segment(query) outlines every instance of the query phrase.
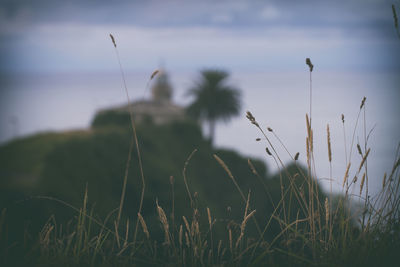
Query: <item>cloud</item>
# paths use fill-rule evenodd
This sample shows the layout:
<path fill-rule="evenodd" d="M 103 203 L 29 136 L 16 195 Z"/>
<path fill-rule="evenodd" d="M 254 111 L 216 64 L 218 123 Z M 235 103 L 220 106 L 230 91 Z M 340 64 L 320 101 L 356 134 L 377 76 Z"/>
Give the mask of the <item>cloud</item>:
<path fill-rule="evenodd" d="M 313 56 L 326 67 L 346 68 L 360 65 L 373 66 L 377 62 L 388 59 L 385 52 L 373 53 L 385 45 L 384 41 L 363 39 L 358 37 L 349 37 L 338 31 L 327 31 L 323 28 L 307 29 L 282 26 L 263 29 L 261 35 L 259 30 L 237 29 L 231 29 L 223 27 L 152 27 L 136 27 L 110 24 L 94 25 L 88 25 L 66 23 L 62 24 L 43 24 L 32 27 L 29 34 L 24 35 L 23 39 L 14 41 L 12 52 L 13 56 L 8 63 L 9 67 L 30 70 L 107 70 L 114 69 L 114 51 L 108 36 L 111 32 L 116 38 L 119 50 L 125 67 L 129 69 L 152 69 L 157 66 L 160 58 L 164 59 L 170 68 L 195 69 L 210 65 L 250 69 L 255 68 L 288 69 L 302 67 L 304 57 Z M 367 56 L 365 51 L 369 51 Z"/>
<path fill-rule="evenodd" d="M 223 13 L 221 14 L 217 14 L 213 15 L 212 19 L 210 20 L 213 22 L 218 23 L 216 24 L 223 23 L 231 23 L 233 20 L 233 16 L 230 15 L 225 13 L 225 14 Z"/>
<path fill-rule="evenodd" d="M 260 66 L 282 64 L 287 64 L 291 56 L 294 61 L 305 56 L 316 55 L 328 59 L 326 64 L 341 65 L 336 58 L 347 55 L 344 65 L 356 59 L 361 62 L 352 65 L 366 63 L 372 65 L 364 58 L 375 57 L 384 65 L 384 61 L 393 66 L 395 59 L 387 60 L 393 51 L 394 42 L 398 42 L 394 33 L 390 7 L 373 0 L 361 5 L 359 0 L 339 1 L 267 1 L 144 1 L 96 1 L 96 5 L 89 1 L 60 1 L 40 0 L 34 1 L 23 0 L 19 1 L 1 1 L 0 6 L 0 57 L 8 59 L 0 64 L 0 69 L 37 68 L 50 69 L 81 68 L 107 68 L 108 58 L 102 56 L 108 54 L 107 37 L 110 32 L 116 33 L 121 39 L 121 47 L 128 47 L 124 52 L 128 66 L 132 68 L 153 66 L 161 57 L 181 67 L 194 67 L 206 64 L 223 64 L 235 66 Z"/>
<path fill-rule="evenodd" d="M 276 8 L 272 6 L 266 6 L 261 10 L 260 15 L 261 20 L 274 20 L 279 18 L 280 17 L 280 13 L 277 8 Z"/>
<path fill-rule="evenodd" d="M 319 0 L 297 1 L 280 0 L 264 1 L 214 1 L 208 0 L 202 1 L 186 0 L 158 1 L 154 0 L 146 1 L 130 1 L 126 0 L 118 1 L 103 0 L 91 1 L 69 0 L 70 1 L 40 0 L 33 1 L 27 0 L 12 1 L 4 0 L 0 4 L 0 8 L 4 11 L 0 13 L 1 21 L 25 21 L 26 26 L 32 23 L 64 23 L 69 22 L 89 24 L 109 23 L 123 25 L 156 27 L 171 26 L 186 26 L 217 25 L 222 22 L 234 26 L 265 27 L 272 22 L 282 25 L 319 26 L 341 26 L 345 23 L 347 27 L 364 27 L 384 21 L 391 20 L 390 5 L 380 1 L 350 0 L 339 0 L 333 1 Z"/>

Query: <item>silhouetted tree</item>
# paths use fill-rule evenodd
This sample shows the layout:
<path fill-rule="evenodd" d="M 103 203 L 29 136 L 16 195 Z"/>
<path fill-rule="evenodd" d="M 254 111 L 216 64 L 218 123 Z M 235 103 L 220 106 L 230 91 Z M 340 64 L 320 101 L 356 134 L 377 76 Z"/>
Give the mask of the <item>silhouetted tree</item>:
<path fill-rule="evenodd" d="M 187 109 L 188 114 L 194 117 L 194 118 L 207 121 L 209 125 L 209 137 L 212 145 L 215 133 L 215 125 L 217 121 L 228 121 L 233 116 L 239 113 L 241 104 L 240 99 L 240 90 L 231 86 L 226 83 L 229 73 L 221 70 L 201 70 L 201 76 L 200 80 L 196 82 L 195 86 L 189 90 L 188 95 L 194 96 L 194 100 Z"/>

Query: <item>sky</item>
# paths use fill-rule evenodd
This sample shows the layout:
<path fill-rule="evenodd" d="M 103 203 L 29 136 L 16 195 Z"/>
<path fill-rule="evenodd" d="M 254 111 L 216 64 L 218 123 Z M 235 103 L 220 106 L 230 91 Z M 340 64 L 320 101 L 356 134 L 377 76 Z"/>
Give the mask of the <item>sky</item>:
<path fill-rule="evenodd" d="M 255 70 L 264 69 L 285 70 L 303 67 L 303 57 L 308 55 L 318 61 L 320 67 L 333 70 L 366 69 L 370 70 L 394 68 L 399 68 L 398 43 L 394 30 L 390 1 L 380 0 L 347 0 L 329 1 L 325 0 L 293 1 L 289 0 L 277 1 L 142 1 L 90 1 L 70 0 L 65 1 L 43 0 L 1 0 L 0 5 L 1 71 L 93 71 L 114 69 L 110 63 L 114 55 L 109 52 L 108 33 L 112 32 L 116 38 L 127 69 L 152 69 L 163 59 L 171 70 L 180 70 L 201 68 L 207 65 L 223 66 L 243 70 Z"/>
<path fill-rule="evenodd" d="M 243 114 L 250 109 L 262 125 L 273 127 L 293 154 L 299 151 L 304 155 L 305 125 L 305 113 L 309 112 L 309 75 L 305 60 L 308 56 L 314 64 L 313 79 L 313 113 L 316 139 L 321 148 L 317 153 L 317 159 L 322 161 L 318 176 L 325 177 L 329 175 L 326 153 L 326 124 L 330 124 L 333 137 L 337 140 L 334 145 L 335 166 L 334 176 L 340 180 L 346 167 L 343 157 L 345 151 L 340 116 L 344 112 L 348 125 L 345 134 L 348 146 L 352 137 L 352 132 L 361 99 L 367 96 L 367 129 L 374 129 L 370 142 L 374 149 L 371 157 L 375 163 L 370 165 L 376 178 L 374 184 L 378 185 L 384 171 L 390 168 L 400 136 L 399 114 L 400 84 L 400 41 L 394 27 L 391 5 L 395 4 L 400 11 L 400 1 L 373 0 L 245 1 L 206 1 L 177 0 L 173 1 L 51 0 L 0 0 L 0 142 L 4 143 L 17 136 L 24 136 L 42 131 L 58 131 L 89 127 L 96 110 L 125 102 L 114 49 L 108 34 L 115 35 L 122 65 L 127 74 L 128 86 L 133 99 L 142 98 L 151 72 L 162 66 L 167 70 L 175 90 L 174 99 L 178 104 L 187 105 L 190 101 L 184 94 L 198 77 L 198 72 L 205 68 L 225 69 L 231 73 L 231 83 L 243 90 Z M 255 141 L 259 134 L 242 115 L 228 123 L 217 126 L 216 146 L 236 149 L 244 154 L 263 158 L 271 170 L 277 169 L 265 153 L 265 144 Z M 363 133 L 357 130 L 356 138 L 362 142 Z M 290 156 L 284 156 L 284 160 L 290 160 Z"/>

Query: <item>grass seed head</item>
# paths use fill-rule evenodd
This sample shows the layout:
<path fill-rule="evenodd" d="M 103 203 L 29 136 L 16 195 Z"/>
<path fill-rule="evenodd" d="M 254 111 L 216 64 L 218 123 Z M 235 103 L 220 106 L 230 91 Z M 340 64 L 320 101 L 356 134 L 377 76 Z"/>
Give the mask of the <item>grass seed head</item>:
<path fill-rule="evenodd" d="M 185 216 L 182 216 L 184 223 L 188 232 L 190 232 L 191 231 L 189 225 L 189 224 Z"/>
<path fill-rule="evenodd" d="M 361 110 L 364 105 L 365 105 L 366 97 L 364 96 L 361 103 L 360 108 Z"/>
<path fill-rule="evenodd" d="M 361 146 L 358 144 L 357 145 L 357 149 L 360 155 L 362 156 L 363 153 L 362 152 Z"/>
<path fill-rule="evenodd" d="M 159 72 L 159 70 L 155 70 L 151 75 L 150 80 L 152 80 Z"/>
<path fill-rule="evenodd" d="M 256 126 L 259 127 L 259 125 L 256 121 L 254 117 L 250 111 L 247 111 L 246 114 L 246 118 L 249 119 L 250 122 Z"/>
<path fill-rule="evenodd" d="M 328 224 L 330 211 L 329 206 L 329 202 L 327 196 L 325 199 L 325 215 L 326 215 L 325 219 Z"/>
<path fill-rule="evenodd" d="M 215 154 L 213 155 L 214 157 L 221 166 L 226 172 L 230 178 L 234 180 L 234 177 L 230 170 L 222 159 Z"/>
<path fill-rule="evenodd" d="M 350 168 L 351 164 L 350 162 L 349 162 L 346 169 L 343 181 L 343 183 L 342 187 L 344 187 L 345 183 L 346 184 Z"/>
<path fill-rule="evenodd" d="M 207 206 L 208 223 L 209 221 L 210 230 L 212 225 L 211 213 L 210 215 L 210 210 Z"/>
<path fill-rule="evenodd" d="M 306 58 L 306 63 L 309 67 L 311 73 L 313 70 L 314 65 L 312 64 L 310 58 Z"/>
<path fill-rule="evenodd" d="M 370 150 L 370 148 L 369 148 L 363 158 L 360 164 L 358 171 L 360 171 L 364 164 L 369 154 Z"/>
<path fill-rule="evenodd" d="M 241 232 L 244 232 L 246 225 L 249 219 L 254 216 L 254 215 L 256 211 L 257 210 L 254 210 L 248 214 L 244 219 L 241 225 Z"/>
<path fill-rule="evenodd" d="M 382 188 L 384 188 L 386 184 L 386 180 L 387 174 L 385 171 L 383 179 Z"/>
<path fill-rule="evenodd" d="M 115 48 L 117 47 L 114 37 L 111 33 L 109 35 Z"/>
<path fill-rule="evenodd" d="M 249 111 L 247 111 L 246 114 L 246 119 L 247 117 L 250 121 L 254 121 L 255 119 L 251 112 Z"/>
<path fill-rule="evenodd" d="M 160 220 L 164 230 L 165 235 L 165 239 L 164 244 L 170 245 L 169 230 L 169 224 L 165 213 L 163 209 L 157 204 L 157 209 L 159 217 Z"/>
<path fill-rule="evenodd" d="M 360 195 L 361 195 L 364 185 L 366 174 L 367 173 L 364 173 L 361 180 L 360 189 Z"/>
<path fill-rule="evenodd" d="M 328 151 L 328 157 L 330 163 L 332 160 L 331 142 L 330 134 L 329 123 L 327 126 L 327 135 Z"/>
<path fill-rule="evenodd" d="M 144 219 L 140 213 L 138 213 L 138 218 L 143 230 L 143 231 L 147 238 L 148 240 L 150 237 L 149 232 L 146 224 L 144 220 Z"/>

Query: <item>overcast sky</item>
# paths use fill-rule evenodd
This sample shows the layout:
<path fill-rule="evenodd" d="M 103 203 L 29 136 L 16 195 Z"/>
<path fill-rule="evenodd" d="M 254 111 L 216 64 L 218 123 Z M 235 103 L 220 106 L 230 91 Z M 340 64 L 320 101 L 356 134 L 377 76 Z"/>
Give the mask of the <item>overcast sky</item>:
<path fill-rule="evenodd" d="M 206 66 L 223 66 L 243 70 L 274 69 L 295 69 L 303 66 L 304 57 L 309 56 L 319 63 L 320 68 L 330 70 L 374 70 L 400 69 L 399 42 L 394 31 L 391 2 L 383 0 L 368 0 L 250 1 L 156 1 L 66 0 L 62 1 L 48 0 L 0 0 L 0 71 L 85 71 L 108 70 L 114 67 L 109 65 L 113 56 L 108 38 L 110 32 L 116 36 L 125 67 L 134 70 L 151 70 L 162 61 L 171 69 L 181 70 L 196 69 Z"/>

